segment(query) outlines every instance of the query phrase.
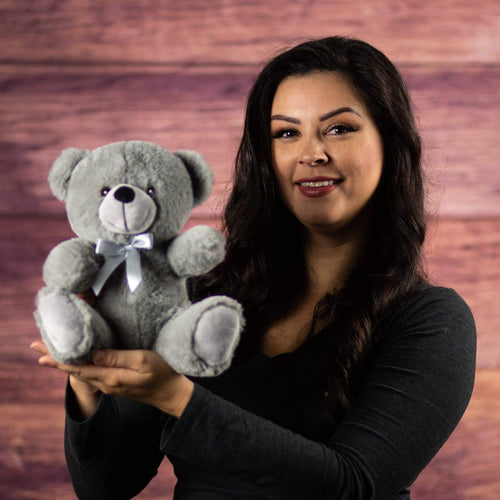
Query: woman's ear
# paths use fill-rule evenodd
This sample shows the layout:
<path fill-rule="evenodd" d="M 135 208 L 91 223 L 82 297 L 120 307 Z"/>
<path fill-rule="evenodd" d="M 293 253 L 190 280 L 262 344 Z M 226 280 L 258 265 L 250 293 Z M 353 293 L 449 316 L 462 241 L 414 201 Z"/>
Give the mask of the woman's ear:
<path fill-rule="evenodd" d="M 76 148 L 66 148 L 60 155 L 53 164 L 49 173 L 48 180 L 51 189 L 53 193 L 59 201 L 64 201 L 67 194 L 68 184 L 72 173 L 77 164 L 91 152 L 89 151 Z"/>
<path fill-rule="evenodd" d="M 179 150 L 174 154 L 182 160 L 191 178 L 193 188 L 194 202 L 194 206 L 197 206 L 207 199 L 212 189 L 214 178 L 211 168 L 200 153 L 189 150 Z"/>

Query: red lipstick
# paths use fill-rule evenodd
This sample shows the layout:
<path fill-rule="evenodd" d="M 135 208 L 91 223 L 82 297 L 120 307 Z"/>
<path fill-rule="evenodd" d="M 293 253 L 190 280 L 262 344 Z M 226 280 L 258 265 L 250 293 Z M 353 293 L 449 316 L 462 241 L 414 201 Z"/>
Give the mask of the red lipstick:
<path fill-rule="evenodd" d="M 316 176 L 318 177 L 305 178 L 301 178 L 295 183 L 300 191 L 304 196 L 313 198 L 325 196 L 334 190 L 342 181 L 342 179 L 327 177 L 322 176 L 322 177 Z"/>

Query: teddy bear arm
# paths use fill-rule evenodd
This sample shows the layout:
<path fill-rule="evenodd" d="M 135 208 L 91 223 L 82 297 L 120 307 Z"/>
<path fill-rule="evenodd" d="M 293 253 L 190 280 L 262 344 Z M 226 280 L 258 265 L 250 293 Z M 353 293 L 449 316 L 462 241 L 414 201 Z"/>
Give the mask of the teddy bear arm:
<path fill-rule="evenodd" d="M 167 258 L 175 273 L 180 277 L 185 277 L 194 276 L 206 273 L 212 269 L 224 259 L 225 253 L 225 240 L 221 233 L 209 226 L 203 226 L 199 225 L 191 228 L 174 239 L 167 251 Z"/>
<path fill-rule="evenodd" d="M 90 288 L 98 273 L 102 262 L 102 257 L 95 253 L 95 248 L 94 243 L 77 238 L 64 241 L 52 249 L 45 262 L 43 268 L 43 279 L 48 286 L 74 293 L 82 293 L 86 291 Z"/>

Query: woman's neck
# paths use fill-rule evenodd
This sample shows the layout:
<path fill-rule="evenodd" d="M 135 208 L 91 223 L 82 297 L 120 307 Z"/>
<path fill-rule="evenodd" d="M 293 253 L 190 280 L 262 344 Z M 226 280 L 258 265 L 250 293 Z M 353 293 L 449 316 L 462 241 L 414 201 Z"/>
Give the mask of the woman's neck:
<path fill-rule="evenodd" d="M 326 325 L 327 319 L 316 320 L 312 323 L 317 304 L 329 293 L 333 293 L 335 289 L 341 289 L 357 259 L 360 246 L 357 239 L 339 240 L 321 234 L 309 232 L 305 244 L 305 256 L 308 275 L 308 287 L 289 311 L 282 317 L 272 323 L 264 335 L 260 349 L 265 355 L 272 357 L 285 352 L 291 352 L 297 349 L 308 337 L 312 333 L 316 333 Z"/>
<path fill-rule="evenodd" d="M 340 289 L 344 284 L 355 264 L 358 259 L 363 240 L 359 235 L 352 235 L 348 237 L 341 238 L 322 233 L 309 231 L 307 235 L 305 247 L 305 255 L 309 281 L 309 291 L 310 296 L 318 296 L 318 300 L 327 293 L 331 293 L 336 289 Z"/>

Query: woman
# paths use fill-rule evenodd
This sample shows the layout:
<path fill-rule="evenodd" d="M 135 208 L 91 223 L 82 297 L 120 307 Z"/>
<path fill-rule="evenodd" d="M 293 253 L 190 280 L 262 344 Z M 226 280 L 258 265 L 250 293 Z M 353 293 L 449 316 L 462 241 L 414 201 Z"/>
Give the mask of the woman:
<path fill-rule="evenodd" d="M 469 309 L 452 290 L 427 285 L 421 266 L 421 251 L 425 233 L 421 147 L 405 85 L 391 62 L 371 45 L 352 39 L 333 37 L 301 44 L 274 58 L 261 72 L 249 96 L 244 132 L 236 162 L 234 185 L 224 216 L 228 241 L 226 261 L 210 274 L 192 285 L 194 298 L 221 292 L 239 299 L 245 308 L 247 327 L 232 367 L 216 379 L 190 380 L 173 372 L 156 354 L 146 351 L 107 351 L 96 353 L 93 365 L 81 367 L 58 365 L 46 354 L 38 361 L 70 374 L 67 398 L 66 454 L 75 489 L 80 498 L 129 498 L 138 493 L 153 477 L 165 453 L 173 463 L 178 480 L 175 498 L 185 499 L 367 499 L 410 498 L 407 489 L 453 431 L 467 406 L 473 386 L 475 365 L 475 327 Z M 46 352 L 39 342 L 34 348 Z"/>

